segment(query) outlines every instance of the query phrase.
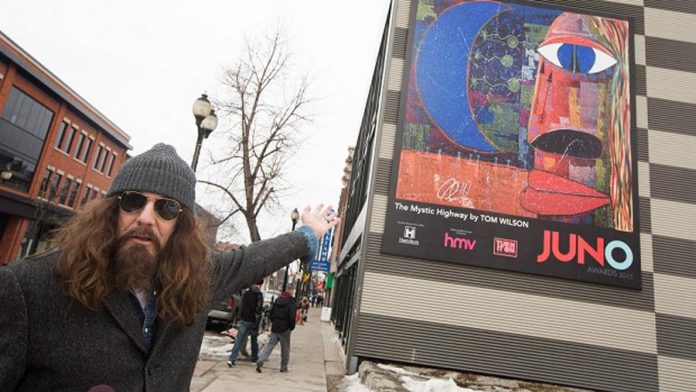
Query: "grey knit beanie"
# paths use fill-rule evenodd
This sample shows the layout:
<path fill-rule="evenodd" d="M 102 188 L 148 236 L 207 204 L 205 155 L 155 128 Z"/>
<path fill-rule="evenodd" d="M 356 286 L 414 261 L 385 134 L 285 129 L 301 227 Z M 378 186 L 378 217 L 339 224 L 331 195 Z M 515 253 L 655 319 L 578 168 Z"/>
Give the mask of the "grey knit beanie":
<path fill-rule="evenodd" d="M 195 191 L 196 179 L 195 174 L 189 165 L 178 155 L 173 147 L 159 142 L 149 150 L 128 160 L 122 165 L 111 186 L 107 193 L 107 197 L 126 191 L 136 191 L 156 193 L 178 201 L 193 212 L 195 208 Z"/>

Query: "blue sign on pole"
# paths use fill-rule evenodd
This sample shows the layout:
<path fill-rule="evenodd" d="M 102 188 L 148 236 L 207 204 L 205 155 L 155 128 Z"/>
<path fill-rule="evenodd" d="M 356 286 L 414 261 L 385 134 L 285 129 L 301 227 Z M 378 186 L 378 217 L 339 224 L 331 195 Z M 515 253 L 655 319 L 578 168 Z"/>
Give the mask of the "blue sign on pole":
<path fill-rule="evenodd" d="M 328 261 L 328 257 L 331 245 L 331 240 L 333 228 L 331 228 L 323 235 L 318 259 L 320 261 Z"/>
<path fill-rule="evenodd" d="M 330 262 L 326 261 L 315 261 L 317 260 L 309 262 L 308 266 L 310 271 L 321 271 L 328 272 L 330 268 Z"/>

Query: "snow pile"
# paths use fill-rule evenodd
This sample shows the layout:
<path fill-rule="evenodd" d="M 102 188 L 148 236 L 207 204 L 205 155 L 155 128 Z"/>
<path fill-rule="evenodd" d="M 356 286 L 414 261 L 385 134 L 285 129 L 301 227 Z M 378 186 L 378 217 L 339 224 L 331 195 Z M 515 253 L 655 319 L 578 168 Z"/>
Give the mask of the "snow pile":
<path fill-rule="evenodd" d="M 359 373 L 355 373 L 350 376 L 345 376 L 343 380 L 343 388 L 340 390 L 347 392 L 373 392 L 369 388 L 362 384 L 359 379 Z"/>
<path fill-rule="evenodd" d="M 404 381 L 403 386 L 408 390 L 412 392 L 475 392 L 475 390 L 460 387 L 451 379 L 431 378 L 426 380 L 418 379 L 406 376 L 402 376 L 400 379 Z"/>

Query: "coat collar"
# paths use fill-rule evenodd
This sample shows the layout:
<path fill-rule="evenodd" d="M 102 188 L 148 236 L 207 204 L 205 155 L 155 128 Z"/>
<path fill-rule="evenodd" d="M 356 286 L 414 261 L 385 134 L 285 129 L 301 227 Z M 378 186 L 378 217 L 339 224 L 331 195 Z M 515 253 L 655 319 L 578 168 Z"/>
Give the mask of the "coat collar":
<path fill-rule="evenodd" d="M 114 318 L 120 327 L 139 349 L 146 355 L 148 352 L 144 344 L 143 334 L 141 330 L 142 326 L 138 316 L 134 309 L 133 300 L 129 297 L 133 294 L 119 290 L 113 292 L 104 298 L 103 302 L 106 309 Z"/>

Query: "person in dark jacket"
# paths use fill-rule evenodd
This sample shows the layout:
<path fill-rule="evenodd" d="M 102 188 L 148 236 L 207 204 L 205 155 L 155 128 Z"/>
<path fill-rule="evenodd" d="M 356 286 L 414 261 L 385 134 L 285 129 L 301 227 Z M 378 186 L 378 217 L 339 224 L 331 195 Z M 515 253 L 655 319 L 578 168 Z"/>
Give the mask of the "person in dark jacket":
<path fill-rule="evenodd" d="M 104 198 L 96 199 L 80 209 L 56 234 L 53 251 L 0 268 L 0 391 L 86 391 L 98 385 L 107 385 L 116 391 L 188 391 L 201 345 L 209 307 L 246 284 L 259 280 L 298 258 L 309 259 L 317 249 L 318 237 L 336 224 L 325 219 L 328 207 L 305 208 L 301 215 L 302 224 L 296 231 L 239 248 L 220 252 L 211 250 L 202 226 L 195 214 L 195 174 L 170 145 L 158 144 L 148 151 L 125 161 Z"/>
<path fill-rule="evenodd" d="M 294 299 L 289 292 L 284 291 L 274 303 L 271 312 L 271 334 L 268 341 L 260 354 L 257 362 L 256 371 L 261 373 L 264 364 L 279 341 L 281 345 L 281 357 L 280 372 L 287 372 L 290 355 L 290 338 L 291 332 L 295 327 L 295 321 L 296 307 Z"/>
<path fill-rule="evenodd" d="M 245 292 L 242 298 L 242 302 L 239 327 L 231 353 L 227 363 L 229 367 L 234 367 L 240 350 L 246 342 L 248 336 L 251 343 L 251 362 L 256 362 L 258 355 L 258 340 L 259 324 L 263 303 L 263 295 L 261 291 L 261 286 L 264 280 L 259 280 L 250 289 Z"/>

